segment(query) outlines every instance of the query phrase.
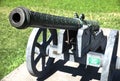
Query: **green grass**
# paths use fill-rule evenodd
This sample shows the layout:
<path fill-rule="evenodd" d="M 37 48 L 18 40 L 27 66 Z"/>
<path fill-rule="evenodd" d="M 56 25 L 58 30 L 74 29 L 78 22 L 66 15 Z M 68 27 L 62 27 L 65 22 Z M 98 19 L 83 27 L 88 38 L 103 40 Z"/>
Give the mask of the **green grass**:
<path fill-rule="evenodd" d="M 25 0 L 11 0 L 13 1 L 9 0 L 2 0 L 1 3 L 4 3 L 0 5 L 3 6 L 5 5 L 9 7 L 23 6 L 34 7 L 32 6 L 36 7 L 40 7 L 44 8 L 45 7 L 54 9 L 58 10 L 60 9 L 73 11 L 82 12 L 111 12 L 111 11 L 113 12 L 120 11 L 120 6 L 119 8 L 120 4 L 120 1 L 118 0 L 88 0 L 90 1 L 86 0 L 72 0 L 74 1 L 68 0 L 33 0 L 29 1 Z"/>
<path fill-rule="evenodd" d="M 23 63 L 23 62 L 25 58 L 25 48 L 27 43 L 27 39 L 30 33 L 28 32 L 31 32 L 27 30 L 26 32 L 26 30 L 22 31 L 17 30 L 10 26 L 8 19 L 8 13 L 9 11 L 6 12 L 6 11 L 8 9 L 3 8 L 5 9 L 2 9 L 4 12 L 5 10 L 5 13 L 2 13 L 0 10 L 0 79 L 14 69 L 22 63 Z M 0 9 L 1 10 L 1 8 Z"/>
<path fill-rule="evenodd" d="M 18 30 L 12 27 L 11 26 L 9 23 L 8 16 L 11 10 L 16 7 L 21 6 L 23 6 L 35 11 L 43 12 L 44 13 L 48 13 L 56 15 L 71 17 L 73 17 L 74 13 L 77 12 L 80 14 L 80 13 L 84 13 L 86 15 L 86 19 L 95 20 L 99 21 L 101 27 L 111 28 L 116 29 L 120 29 L 120 1 L 118 0 L 80 0 L 30 0 L 32 1 L 24 0 L 0 0 L 0 79 L 2 78 L 18 66 L 25 61 L 25 51 L 27 43 L 27 42 L 31 29 L 22 30 Z"/>

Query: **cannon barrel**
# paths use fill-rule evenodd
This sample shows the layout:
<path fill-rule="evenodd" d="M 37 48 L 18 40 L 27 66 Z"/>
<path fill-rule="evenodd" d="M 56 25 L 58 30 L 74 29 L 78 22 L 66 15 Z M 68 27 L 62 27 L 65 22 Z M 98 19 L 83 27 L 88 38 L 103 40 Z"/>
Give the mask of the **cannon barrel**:
<path fill-rule="evenodd" d="M 57 28 L 62 29 L 73 29 L 75 30 L 82 27 L 83 24 L 89 24 L 95 28 L 95 29 L 98 28 L 99 28 L 99 26 L 97 22 L 93 21 L 88 21 L 86 20 L 82 21 L 78 18 L 70 18 L 66 17 L 58 16 L 47 14 L 36 12 L 30 11 L 29 9 L 22 7 L 17 7 L 19 8 L 14 8 L 16 9 L 12 10 L 9 16 L 9 20 L 12 26 L 17 28 L 19 29 L 23 29 L 29 27 L 41 27 L 53 29 L 59 29 Z"/>

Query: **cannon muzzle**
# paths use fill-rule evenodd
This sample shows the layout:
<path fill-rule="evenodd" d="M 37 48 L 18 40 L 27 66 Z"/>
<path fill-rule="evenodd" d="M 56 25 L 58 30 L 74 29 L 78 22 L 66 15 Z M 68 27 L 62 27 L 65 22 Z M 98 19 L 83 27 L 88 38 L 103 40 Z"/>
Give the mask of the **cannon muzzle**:
<path fill-rule="evenodd" d="M 89 24 L 93 26 L 94 27 L 100 28 L 99 27 L 99 26 L 97 22 L 93 21 L 82 21 L 78 18 L 70 18 L 66 17 L 58 16 L 47 14 L 36 12 L 31 11 L 23 7 L 17 7 L 19 8 L 14 8 L 16 9 L 12 10 L 9 16 L 9 20 L 12 26 L 15 27 L 19 29 L 23 29 L 29 27 L 39 27 L 39 28 L 41 27 L 53 29 L 68 29 L 72 30 L 70 29 L 74 30 L 72 29 L 76 30 L 81 27 L 82 27 L 83 24 Z"/>

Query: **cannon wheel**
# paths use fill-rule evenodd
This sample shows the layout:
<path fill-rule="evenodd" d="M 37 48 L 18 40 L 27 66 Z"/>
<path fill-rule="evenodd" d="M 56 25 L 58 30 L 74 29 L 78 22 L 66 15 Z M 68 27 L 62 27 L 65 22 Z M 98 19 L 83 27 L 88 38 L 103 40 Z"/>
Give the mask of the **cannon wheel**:
<path fill-rule="evenodd" d="M 41 78 L 50 71 L 50 67 L 54 62 L 54 58 L 47 57 L 49 56 L 46 54 L 46 50 L 50 43 L 54 44 L 58 43 L 57 42 L 56 38 L 57 36 L 56 32 L 57 33 L 55 29 L 45 29 L 40 28 L 40 29 L 38 28 L 34 28 L 29 38 L 26 51 L 26 56 L 27 68 L 30 74 L 37 77 Z M 47 33 L 47 31 L 49 30 L 49 34 L 47 36 L 48 31 Z M 49 38 L 48 36 L 49 35 Z"/>
<path fill-rule="evenodd" d="M 113 79 L 115 68 L 115 64 L 112 64 L 116 61 L 116 57 L 115 59 L 117 53 L 118 43 L 118 31 L 114 30 L 112 30 L 109 35 L 107 43 L 106 50 L 104 56 L 103 64 L 102 69 L 103 69 L 101 74 L 101 78 L 100 81 L 113 81 Z"/>

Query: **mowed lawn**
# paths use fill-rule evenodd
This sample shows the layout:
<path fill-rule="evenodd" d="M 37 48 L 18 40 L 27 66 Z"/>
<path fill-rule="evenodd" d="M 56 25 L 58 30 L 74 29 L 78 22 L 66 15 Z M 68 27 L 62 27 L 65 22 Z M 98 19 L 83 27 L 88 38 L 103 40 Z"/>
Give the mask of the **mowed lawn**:
<path fill-rule="evenodd" d="M 25 61 L 25 51 L 27 43 L 27 41 L 31 31 L 32 31 L 32 28 L 24 30 L 18 30 L 14 28 L 10 25 L 8 17 L 11 10 L 15 8 L 15 7 L 22 6 L 26 7 L 34 11 L 42 12 L 43 13 L 47 13 L 55 15 L 70 17 L 73 17 L 75 12 L 79 13 L 77 14 L 83 13 L 86 15 L 86 19 L 94 20 L 99 21 L 101 27 L 108 28 L 116 29 L 120 30 L 120 0 L 29 0 L 31 1 L 25 0 L 0 0 L 0 79 L 1 79 Z"/>

